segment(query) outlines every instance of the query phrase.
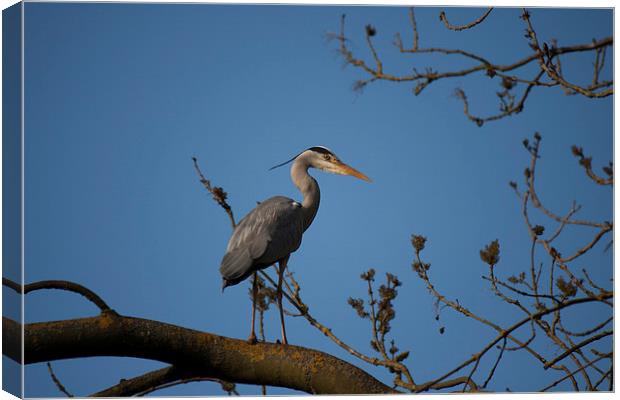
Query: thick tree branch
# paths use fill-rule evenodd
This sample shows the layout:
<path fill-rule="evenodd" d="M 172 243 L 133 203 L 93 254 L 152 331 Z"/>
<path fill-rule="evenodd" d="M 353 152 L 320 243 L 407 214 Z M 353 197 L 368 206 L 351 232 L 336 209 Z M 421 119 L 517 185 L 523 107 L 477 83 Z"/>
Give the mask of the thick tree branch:
<path fill-rule="evenodd" d="M 27 324 L 25 328 L 24 344 L 26 364 L 63 359 L 102 356 L 134 357 L 155 360 L 193 370 L 196 376 L 207 376 L 231 382 L 277 386 L 318 394 L 372 394 L 396 392 L 357 367 L 323 352 L 296 346 L 265 343 L 250 345 L 245 341 L 223 337 L 156 321 L 123 316 L 105 311 L 100 316 L 88 318 Z M 17 344 L 20 338 L 20 326 L 17 322 L 3 317 L 3 339 L 7 345 L 3 349 L 5 355 L 18 362 L 22 360 Z"/>

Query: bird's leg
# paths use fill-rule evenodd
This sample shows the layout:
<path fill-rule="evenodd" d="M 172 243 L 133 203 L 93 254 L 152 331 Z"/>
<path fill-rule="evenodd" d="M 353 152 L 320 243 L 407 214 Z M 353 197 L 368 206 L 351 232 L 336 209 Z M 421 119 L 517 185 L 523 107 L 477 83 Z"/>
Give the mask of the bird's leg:
<path fill-rule="evenodd" d="M 284 315 L 282 301 L 282 284 L 284 272 L 286 268 L 288 257 L 287 257 L 279 261 L 279 275 L 277 291 L 277 295 L 278 305 L 280 313 L 280 317 L 282 334 L 282 343 L 286 345 L 288 342 L 286 337 L 286 333 L 284 319 Z"/>
<path fill-rule="evenodd" d="M 255 321 L 256 307 L 257 289 L 258 291 L 257 278 L 258 280 L 257 272 L 254 272 L 253 276 L 252 293 L 252 308 L 251 327 L 251 331 L 248 340 L 249 344 L 253 344 L 257 343 L 257 338 L 255 332 Z"/>

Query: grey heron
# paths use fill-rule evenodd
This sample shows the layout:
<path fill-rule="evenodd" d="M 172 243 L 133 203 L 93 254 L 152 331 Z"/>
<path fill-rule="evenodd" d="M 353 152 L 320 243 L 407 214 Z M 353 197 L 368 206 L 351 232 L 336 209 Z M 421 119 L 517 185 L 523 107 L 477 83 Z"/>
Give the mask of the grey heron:
<path fill-rule="evenodd" d="M 319 185 L 315 179 L 308 174 L 308 169 L 312 168 L 343 175 L 350 175 L 366 181 L 371 181 L 367 176 L 342 162 L 331 150 L 321 146 L 311 147 L 289 160 L 273 167 L 271 169 L 293 162 L 290 171 L 292 181 L 304 197 L 301 203 L 290 198 L 282 196 L 272 197 L 260 203 L 241 220 L 235 228 L 229 241 L 220 266 L 220 271 L 223 278 L 223 288 L 237 284 L 258 271 L 278 263 L 277 301 L 279 309 L 283 344 L 287 344 L 282 303 L 282 286 L 283 274 L 291 253 L 295 252 L 300 247 L 303 235 L 314 219 L 318 210 L 320 199 Z M 255 322 L 255 304 L 253 304 L 251 330 L 249 341 L 254 343 L 256 339 L 254 328 Z M 253 303 L 256 296 L 256 275 L 253 284 Z"/>

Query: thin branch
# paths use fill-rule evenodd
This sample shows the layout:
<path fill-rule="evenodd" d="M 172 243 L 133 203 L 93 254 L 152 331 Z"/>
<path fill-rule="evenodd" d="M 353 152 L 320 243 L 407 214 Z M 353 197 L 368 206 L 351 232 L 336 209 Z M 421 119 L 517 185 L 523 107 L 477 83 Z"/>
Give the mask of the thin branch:
<path fill-rule="evenodd" d="M 572 378 L 576 374 L 580 372 L 588 367 L 601 360 L 606 358 L 610 358 L 613 356 L 613 352 L 609 352 L 611 353 L 601 355 L 595 359 L 588 363 L 571 372 L 570 374 L 563 377 L 555 381 L 549 385 L 539 391 L 544 392 L 556 386 L 560 383 L 567 379 Z"/>
<path fill-rule="evenodd" d="M 380 341 L 378 336 L 377 321 L 377 314 L 375 308 L 376 302 L 374 298 L 373 291 L 370 278 L 367 282 L 368 286 L 369 305 L 370 309 L 369 317 L 371 322 L 373 340 L 377 347 L 377 351 L 381 354 L 384 359 L 388 359 L 384 346 L 382 341 Z"/>
<path fill-rule="evenodd" d="M 418 274 L 425 283 L 427 288 L 438 301 L 442 303 L 463 315 L 471 318 L 481 323 L 490 327 L 500 334 L 506 331 L 503 328 L 487 319 L 484 318 L 474 313 L 460 304 L 459 303 L 448 299 L 437 290 L 431 282 L 426 271 L 422 268 L 418 268 Z M 510 334 L 506 334 L 506 337 L 523 348 L 543 364 L 547 361 L 539 354 L 524 343 Z M 420 257 L 420 252 L 416 249 L 416 254 L 417 264 L 424 265 Z M 529 315 L 527 320 L 534 320 L 534 314 L 527 314 Z M 454 370 L 450 375 L 456 372 Z"/>
<path fill-rule="evenodd" d="M 419 44 L 419 36 L 417 28 L 417 24 L 415 19 L 414 8 L 410 6 L 409 11 L 410 21 L 412 26 L 413 34 L 413 41 L 412 50 L 418 50 Z"/>
<path fill-rule="evenodd" d="M 463 386 L 462 393 L 464 393 L 465 392 L 467 387 L 470 385 L 471 379 L 473 375 L 477 369 L 480 361 L 482 357 L 481 355 L 478 357 L 476 357 L 476 361 L 467 378 L 467 380 Z"/>
<path fill-rule="evenodd" d="M 89 289 L 79 284 L 73 282 L 60 280 L 48 280 L 31 283 L 24 286 L 23 291 L 21 285 L 8 279 L 3 277 L 2 282 L 3 286 L 8 287 L 18 293 L 28 294 L 28 293 L 39 290 L 54 289 L 68 291 L 79 294 L 94 304 L 103 312 L 113 312 L 109 306 L 95 293 Z"/>
<path fill-rule="evenodd" d="M 556 52 L 555 51 L 551 52 L 547 49 L 541 49 L 540 45 L 537 38 L 536 32 L 531 21 L 530 14 L 526 9 L 523 8 L 522 19 L 526 22 L 528 35 L 532 49 L 537 53 L 541 70 L 545 71 L 549 78 L 559 83 L 559 84 L 580 94 L 590 98 L 601 98 L 610 96 L 614 93 L 614 89 L 612 88 L 599 92 L 568 82 L 563 77 L 558 74 L 557 70 L 551 61 Z M 545 54 L 548 56 L 547 60 L 545 60 Z"/>
<path fill-rule="evenodd" d="M 543 73 L 541 70 L 532 81 L 527 81 L 529 82 L 520 99 L 516 104 L 510 104 L 503 107 L 500 113 L 485 117 L 479 117 L 470 113 L 469 108 L 469 104 L 467 97 L 462 89 L 456 89 L 455 96 L 463 101 L 464 113 L 471 121 L 475 122 L 478 126 L 482 126 L 486 122 L 498 120 L 510 115 L 519 113 L 523 111 L 527 99 L 532 89 L 536 86 L 540 86 L 540 81 L 538 80 L 542 77 Z"/>
<path fill-rule="evenodd" d="M 225 211 L 229 218 L 231 224 L 234 229 L 236 224 L 233 212 L 230 206 L 227 202 L 227 193 L 220 187 L 212 187 L 211 183 L 203 174 L 198 165 L 197 158 L 192 156 L 194 167 L 199 177 L 200 181 L 208 192 L 212 194 L 213 198 Z"/>
<path fill-rule="evenodd" d="M 333 333 L 331 329 L 321 323 L 310 314 L 308 307 L 299 296 L 299 292 L 297 289 L 294 294 L 283 290 L 283 295 L 301 314 L 308 322 L 336 344 L 348 352 L 352 355 L 365 362 L 375 366 L 380 366 L 400 372 L 406 376 L 410 383 L 401 382 L 403 387 L 411 389 L 412 385 L 415 388 L 415 384 L 409 371 L 404 364 L 395 361 L 388 358 L 383 359 L 367 356 L 346 343 Z M 274 288 L 278 284 L 264 270 L 258 271 Z M 432 389 L 437 388 L 433 385 Z"/>
<path fill-rule="evenodd" d="M 553 235 L 551 235 L 547 240 L 546 238 L 547 243 L 550 243 L 554 241 L 560 234 L 572 216 L 579 211 L 581 207 L 577 205 L 576 204 L 574 200 L 571 208 L 567 214 L 562 220 Z"/>
<path fill-rule="evenodd" d="M 296 307 L 308 322 L 337 344 L 354 356 L 368 363 L 376 366 L 378 365 L 382 365 L 382 360 L 374 357 L 369 357 L 350 346 L 340 339 L 328 328 L 315 319 L 308 311 L 307 307 L 304 303 L 300 303 L 287 292 L 283 290 L 283 295 L 292 305 Z M 264 271 L 262 270 L 258 272 L 275 287 L 277 287 L 277 283 Z"/>
<path fill-rule="evenodd" d="M 196 376 L 196 372 L 191 369 L 174 366 L 170 366 L 149 372 L 142 375 L 127 379 L 122 379 L 118 384 L 106 389 L 92 394 L 90 397 L 119 397 L 142 396 L 155 391 L 185 383 L 203 381 L 211 381 L 220 383 L 225 391 L 238 395 L 234 384 L 229 382 L 214 378 L 202 376 Z"/>
<path fill-rule="evenodd" d="M 599 75 L 603 68 L 605 63 L 606 48 L 601 48 L 603 49 L 597 49 L 595 55 L 594 70 L 592 84 L 591 86 L 596 86 L 599 82 Z"/>
<path fill-rule="evenodd" d="M 543 316 L 554 312 L 558 310 L 578 304 L 588 303 L 589 302 L 598 301 L 597 299 L 587 298 L 576 298 L 560 304 L 548 309 L 542 310 L 536 313 L 532 314 L 532 316 L 524 319 L 514 324 L 510 327 L 504 330 L 494 339 L 479 352 L 453 369 L 442 375 L 438 378 L 426 384 L 430 386 L 441 381 L 457 372 L 468 365 L 475 361 L 501 340 L 506 337 L 509 337 L 509 334 L 531 320 L 536 320 Z M 603 296 L 606 299 L 612 298 L 611 293 Z M 418 392 L 427 389 L 423 386 L 418 389 Z"/>
<path fill-rule="evenodd" d="M 489 372 L 489 375 L 486 380 L 482 386 L 483 389 L 486 389 L 487 386 L 493 377 L 493 375 L 498 366 L 500 361 L 502 360 L 502 356 L 504 355 L 504 350 L 506 350 L 506 338 L 504 338 L 504 341 L 495 361 L 495 363 Z"/>
<path fill-rule="evenodd" d="M 536 305 L 540 307 L 540 303 L 538 291 L 538 282 L 537 275 L 535 271 L 535 265 L 534 267 L 535 260 L 536 238 L 534 235 L 530 251 L 530 271 L 532 282 L 532 287 L 534 294 Z"/>
<path fill-rule="evenodd" d="M 502 112 L 485 118 L 475 116 L 469 113 L 469 103 L 464 95 L 459 96 L 464 102 L 465 113 L 468 118 L 479 125 L 487 121 L 493 121 L 521 112 L 533 87 L 549 87 L 560 86 L 571 93 L 577 92 L 592 97 L 606 97 L 613 93 L 613 80 L 599 82 L 588 88 L 581 88 L 562 79 L 559 56 L 564 54 L 593 51 L 604 55 L 604 49 L 613 45 L 613 37 L 608 37 L 585 44 L 560 47 L 554 44 L 550 50 L 545 44 L 548 60 L 544 59 L 543 50 L 532 40 L 533 54 L 528 55 L 510 64 L 503 65 L 494 63 L 485 57 L 460 49 L 453 49 L 436 47 L 420 48 L 418 27 L 413 8 L 409 8 L 409 16 L 413 38 L 411 48 L 405 48 L 400 34 L 396 34 L 395 44 L 401 53 L 433 53 L 447 55 L 459 55 L 477 62 L 474 66 L 442 72 L 429 68 L 423 73 L 413 68 L 413 73 L 400 75 L 387 73 L 371 41 L 367 40 L 376 68 L 371 67 L 363 59 L 357 58 L 349 48 L 344 27 L 344 15 L 341 20 L 340 34 L 330 36 L 339 41 L 339 51 L 346 63 L 363 70 L 370 77 L 357 81 L 353 88 L 360 90 L 370 83 L 380 80 L 395 82 L 409 82 L 416 83 L 413 91 L 416 96 L 432 83 L 440 79 L 462 77 L 481 72 L 492 78 L 497 76 L 505 80 L 527 84 L 520 101 L 516 104 L 502 102 Z M 527 79 L 516 75 L 508 76 L 506 72 L 515 71 L 535 61 L 541 64 L 536 79 Z M 470 28 L 482 22 L 491 11 L 489 8 L 480 18 L 472 23 L 459 27 L 450 25 L 444 13 L 440 14 L 443 22 L 450 28 L 461 29 Z M 558 60 L 557 73 L 550 69 L 557 68 L 550 63 L 552 59 Z M 546 75 L 550 77 L 549 81 L 540 80 Z M 506 93 L 507 98 L 513 98 Z M 599 60 L 598 68 L 601 69 Z"/>
<path fill-rule="evenodd" d="M 531 334 L 529 338 L 522 344 L 511 347 L 506 347 L 505 351 L 515 351 L 520 350 L 525 347 L 532 343 L 533 341 L 536 337 L 536 331 L 534 321 L 531 321 L 530 324 Z M 540 361 L 544 362 L 545 360 L 541 357 Z"/>
<path fill-rule="evenodd" d="M 560 355 L 549 361 L 544 365 L 544 369 L 548 369 L 551 366 L 555 364 L 573 353 L 579 349 L 593 342 L 601 339 L 608 336 L 613 335 L 613 331 L 604 331 L 581 342 L 573 346 L 569 349 Z"/>
<path fill-rule="evenodd" d="M 553 249 L 546 241 L 542 240 L 541 242 L 549 254 L 553 256 L 555 253 L 556 261 L 559 263 L 567 263 L 574 260 L 582 255 L 586 253 L 598 243 L 602 237 L 613 230 L 613 226 L 609 224 L 600 229 L 590 242 L 580 248 L 573 254 L 569 256 L 565 257 L 561 257 L 558 253 L 553 251 Z"/>
<path fill-rule="evenodd" d="M 610 162 L 608 167 L 603 168 L 609 178 L 603 178 L 599 176 L 593 171 L 592 166 L 592 157 L 584 155 L 582 147 L 572 146 L 572 151 L 573 155 L 579 159 L 579 164 L 583 167 L 586 172 L 587 176 L 596 183 L 600 185 L 613 185 L 614 181 L 613 174 L 613 164 Z"/>
<path fill-rule="evenodd" d="M 590 277 L 586 269 L 582 267 L 582 271 L 586 279 L 591 286 L 599 291 L 599 292 L 603 293 L 605 292 L 609 292 L 609 290 L 607 290 L 596 284 L 593 281 Z"/>
<path fill-rule="evenodd" d="M 92 394 L 88 397 L 126 397 L 133 396 L 146 390 L 169 382 L 173 382 L 191 375 L 189 371 L 175 366 L 170 366 L 146 373 L 142 375 L 127 379 L 121 379 L 119 383 L 113 386 Z"/>
<path fill-rule="evenodd" d="M 530 165 L 526 175 L 526 181 L 533 206 L 541 211 L 550 218 L 560 223 L 563 223 L 571 225 L 580 225 L 584 226 L 597 227 L 602 229 L 611 230 L 612 226 L 611 224 L 606 222 L 600 223 L 582 220 L 566 219 L 565 217 L 561 217 L 547 209 L 540 200 L 535 189 L 535 174 L 537 165 L 537 161 L 539 157 L 539 149 L 541 137 L 535 135 L 535 139 L 531 146 L 528 145 L 528 150 L 531 155 Z"/>
<path fill-rule="evenodd" d="M 376 69 L 379 74 L 381 74 L 383 70 L 383 65 L 380 58 L 379 57 L 373 44 L 372 41 L 371 37 L 375 35 L 376 33 L 375 29 L 371 26 L 369 24 L 366 28 L 366 38 L 367 44 L 371 52 L 376 64 Z"/>
<path fill-rule="evenodd" d="M 581 348 L 577 348 L 576 350 L 575 348 L 575 354 L 577 355 L 586 363 L 590 362 L 591 360 Z M 571 347 L 571 348 L 576 346 L 575 342 L 572 340 L 571 336 L 565 333 L 564 334 L 566 340 Z M 597 366 L 593 364 L 592 369 L 593 369 L 597 372 L 602 375 L 604 374 L 604 371 Z M 558 317 L 558 326 L 562 327 L 562 322 Z"/>
<path fill-rule="evenodd" d="M 224 391 L 228 393 L 228 395 L 233 395 L 239 396 L 234 383 L 227 382 L 220 379 L 215 378 L 201 377 L 197 377 L 193 378 L 182 379 L 177 381 L 164 384 L 154 387 L 148 389 L 142 392 L 137 393 L 136 396 L 144 396 L 153 392 L 176 386 L 183 384 L 191 383 L 196 382 L 204 382 L 208 381 L 210 382 L 219 383 Z"/>
<path fill-rule="evenodd" d="M 470 23 L 463 25 L 457 26 L 459 25 L 451 25 L 448 20 L 444 11 L 441 11 L 439 17 L 440 19 L 448 29 L 455 31 L 460 31 L 470 29 L 483 22 L 493 9 L 491 6 L 482 16 Z"/>
<path fill-rule="evenodd" d="M 513 292 L 526 297 L 532 297 L 547 298 L 552 300 L 556 302 L 560 301 L 556 296 L 543 294 L 535 294 L 526 292 L 519 289 L 497 279 L 493 277 L 482 276 L 482 279 L 486 280 L 492 283 L 492 284 L 496 284 L 506 288 Z M 514 300 L 507 302 L 512 302 L 516 300 Z"/>
<path fill-rule="evenodd" d="M 613 308 L 613 303 L 604 299 L 600 295 L 593 292 L 584 286 L 581 282 L 581 280 L 576 277 L 571 271 L 567 265 L 563 264 L 559 264 L 558 267 L 569 275 L 571 283 L 573 283 L 586 294 L 592 298 L 605 304 Z M 606 291 L 600 293 L 610 294 L 613 298 L 613 292 Z"/>
<path fill-rule="evenodd" d="M 48 371 L 53 381 L 59 390 L 68 397 L 74 397 L 65 387 L 57 377 L 54 372 L 52 368 L 51 362 L 47 362 Z"/>
<path fill-rule="evenodd" d="M 594 389 L 597 389 L 600 384 L 606 379 L 609 379 L 610 383 L 614 381 L 613 380 L 612 374 L 613 368 L 610 368 L 607 372 L 603 374 L 600 378 L 594 385 Z"/>
<path fill-rule="evenodd" d="M 613 316 L 598 324 L 596 325 L 592 328 L 579 332 L 573 332 L 568 330 L 564 327 L 563 326 L 558 328 L 559 330 L 568 335 L 575 337 L 583 337 L 592 334 L 601 329 L 613 320 Z"/>

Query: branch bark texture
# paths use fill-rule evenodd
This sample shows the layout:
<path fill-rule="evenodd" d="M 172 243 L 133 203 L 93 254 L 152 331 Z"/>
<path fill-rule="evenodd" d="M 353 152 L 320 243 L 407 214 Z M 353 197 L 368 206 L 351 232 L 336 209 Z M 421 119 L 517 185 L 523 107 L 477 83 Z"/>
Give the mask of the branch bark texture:
<path fill-rule="evenodd" d="M 194 371 L 197 376 L 209 376 L 231 382 L 285 387 L 314 394 L 366 394 L 395 393 L 395 391 L 360 369 L 331 355 L 319 351 L 297 346 L 266 343 L 250 344 L 241 340 L 224 337 L 151 320 L 121 316 L 113 312 L 104 312 L 96 317 L 26 324 L 24 342 L 26 364 L 64 359 L 101 356 L 135 357 L 160 361 Z M 20 359 L 19 347 L 7 345 L 20 339 L 20 326 L 17 322 L 3 317 L 3 335 L 5 354 L 19 363 Z"/>

